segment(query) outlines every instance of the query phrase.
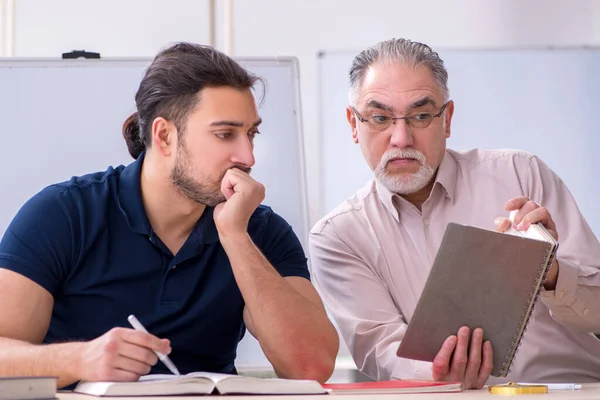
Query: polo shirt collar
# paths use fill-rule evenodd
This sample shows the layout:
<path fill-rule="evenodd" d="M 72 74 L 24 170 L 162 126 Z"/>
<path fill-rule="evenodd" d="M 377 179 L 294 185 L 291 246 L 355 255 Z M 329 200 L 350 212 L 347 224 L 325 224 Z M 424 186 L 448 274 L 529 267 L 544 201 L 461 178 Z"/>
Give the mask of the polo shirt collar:
<path fill-rule="evenodd" d="M 136 160 L 123 169 L 120 175 L 119 179 L 118 198 L 121 210 L 129 226 L 134 232 L 146 235 L 151 235 L 152 229 L 143 206 L 141 190 L 141 171 L 145 154 L 143 152 Z"/>

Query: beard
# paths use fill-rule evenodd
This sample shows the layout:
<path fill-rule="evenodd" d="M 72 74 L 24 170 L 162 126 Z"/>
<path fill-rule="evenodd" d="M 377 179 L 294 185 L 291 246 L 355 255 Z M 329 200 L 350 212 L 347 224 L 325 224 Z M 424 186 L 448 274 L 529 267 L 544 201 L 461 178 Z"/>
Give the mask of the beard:
<path fill-rule="evenodd" d="M 206 206 L 213 207 L 227 200 L 221 190 L 221 184 L 224 176 L 227 170 L 224 170 L 217 179 L 208 177 L 201 173 L 192 165 L 189 155 L 183 146 L 180 146 L 176 161 L 170 176 L 171 184 L 182 194 L 189 199 Z M 235 165 L 230 168 L 237 168 L 249 174 L 251 169 L 241 165 Z M 197 180 L 195 177 L 201 177 Z"/>
<path fill-rule="evenodd" d="M 414 149 L 396 149 L 385 153 L 374 171 L 375 177 L 392 192 L 402 195 L 410 194 L 418 191 L 424 188 L 431 180 L 435 173 L 435 169 L 428 165 L 425 157 L 423 153 Z M 388 162 L 395 158 L 412 158 L 419 162 L 420 167 L 417 172 L 410 174 L 403 173 L 397 174 L 391 174 L 386 169 Z"/>

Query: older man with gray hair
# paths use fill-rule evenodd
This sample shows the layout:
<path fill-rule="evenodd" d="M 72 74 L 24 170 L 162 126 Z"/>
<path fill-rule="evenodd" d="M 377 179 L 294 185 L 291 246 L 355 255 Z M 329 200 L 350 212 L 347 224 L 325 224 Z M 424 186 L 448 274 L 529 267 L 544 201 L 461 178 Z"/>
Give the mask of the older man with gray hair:
<path fill-rule="evenodd" d="M 588 332 L 600 332 L 600 244 L 579 211 L 575 201 L 561 179 L 535 155 L 520 151 L 496 151 L 476 149 L 459 153 L 446 147 L 455 106 L 449 96 L 447 71 L 441 58 L 427 45 L 403 39 L 392 39 L 368 48 L 356 56 L 350 70 L 349 104 L 346 113 L 354 142 L 359 144 L 365 159 L 374 173 L 374 179 L 316 224 L 310 233 L 310 254 L 315 281 L 360 370 L 374 379 L 415 378 L 462 381 L 467 388 L 480 388 L 487 383 L 514 381 L 547 382 L 600 382 L 600 341 Z M 494 355 L 491 343 L 483 341 L 483 330 L 464 327 L 446 339 L 433 363 L 398 358 L 396 353 L 416 306 L 448 223 L 454 222 L 503 231 L 512 224 L 505 216 L 514 209 L 516 229 L 527 229 L 530 224 L 541 222 L 557 240 L 559 230 L 561 237 L 557 260 L 553 264 L 508 378 L 489 378 Z"/>

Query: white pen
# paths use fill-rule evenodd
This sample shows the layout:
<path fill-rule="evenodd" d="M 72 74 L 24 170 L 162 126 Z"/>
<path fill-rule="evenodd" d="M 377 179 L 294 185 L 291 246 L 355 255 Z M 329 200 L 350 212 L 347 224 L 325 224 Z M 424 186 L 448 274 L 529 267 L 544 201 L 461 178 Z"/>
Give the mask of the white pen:
<path fill-rule="evenodd" d="M 519 383 L 517 384 L 526 385 L 543 385 L 548 387 L 548 390 L 575 390 L 582 389 L 582 385 L 580 384 L 568 383 Z"/>
<path fill-rule="evenodd" d="M 167 355 L 157 351 L 152 350 L 158 357 L 167 367 L 172 373 L 179 376 L 180 373 L 174 364 Z M 132 314 L 128 317 L 128 321 L 132 326 L 136 330 L 146 333 L 148 332 L 138 319 Z"/>

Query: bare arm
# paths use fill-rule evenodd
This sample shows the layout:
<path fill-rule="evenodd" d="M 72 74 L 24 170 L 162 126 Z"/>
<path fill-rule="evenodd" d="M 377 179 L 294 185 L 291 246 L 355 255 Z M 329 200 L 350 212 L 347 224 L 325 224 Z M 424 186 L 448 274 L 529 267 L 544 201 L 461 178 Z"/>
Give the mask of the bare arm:
<path fill-rule="evenodd" d="M 81 379 L 94 380 L 137 380 L 141 375 L 149 372 L 151 366 L 158 361 L 151 348 L 168 353 L 170 350 L 168 342 L 150 335 L 128 329 L 114 329 L 94 341 L 41 345 L 49 326 L 54 301 L 52 295 L 38 284 L 15 272 L 0 267 L 0 376 L 58 376 L 58 388 L 66 386 Z"/>
<path fill-rule="evenodd" d="M 29 375 L 36 375 L 59 376 L 59 387 L 67 385 L 77 380 L 68 369 L 74 364 L 74 355 L 78 350 L 80 343 L 69 343 L 54 345 L 39 346 L 47 331 L 54 302 L 50 293 L 40 286 L 29 279 L 12 271 L 0 268 L 0 328 L 0 375 L 4 376 Z"/>
<path fill-rule="evenodd" d="M 246 302 L 245 321 L 249 330 L 258 340 L 264 352 L 279 376 L 287 378 L 302 379 L 313 379 L 324 382 L 331 376 L 339 346 L 339 339 L 335 329 L 329 320 L 319 297 L 312 285 L 307 279 L 299 277 L 282 278 L 256 247 L 247 233 L 221 238 L 221 242 L 229 257 L 237 283 Z"/>

